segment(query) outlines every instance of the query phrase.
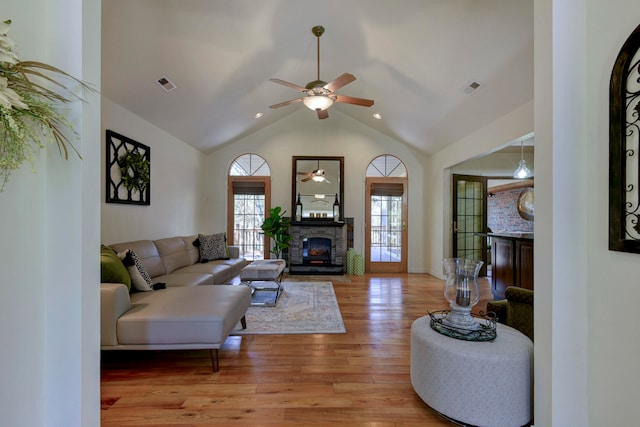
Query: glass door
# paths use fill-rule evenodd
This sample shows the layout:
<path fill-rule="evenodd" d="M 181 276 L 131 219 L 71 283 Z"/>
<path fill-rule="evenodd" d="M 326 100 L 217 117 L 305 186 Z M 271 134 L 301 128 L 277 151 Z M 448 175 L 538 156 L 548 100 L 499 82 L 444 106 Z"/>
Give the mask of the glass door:
<path fill-rule="evenodd" d="M 366 178 L 366 208 L 365 265 L 366 271 L 374 273 L 402 273 L 407 271 L 407 203 L 406 190 L 407 180 L 403 178 Z"/>
<path fill-rule="evenodd" d="M 488 258 L 486 233 L 487 229 L 487 178 L 479 176 L 459 175 L 453 175 L 453 225 L 452 229 L 453 241 L 453 257 L 480 260 L 484 262 L 479 274 L 481 276 L 487 276 L 487 262 Z"/>

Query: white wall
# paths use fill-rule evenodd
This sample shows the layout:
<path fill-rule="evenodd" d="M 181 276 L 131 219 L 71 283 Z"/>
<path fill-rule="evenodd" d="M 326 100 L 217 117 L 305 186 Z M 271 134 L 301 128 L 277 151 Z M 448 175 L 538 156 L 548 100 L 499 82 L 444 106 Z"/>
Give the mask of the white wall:
<path fill-rule="evenodd" d="M 582 102 L 586 107 L 584 140 L 580 147 L 587 151 L 585 176 L 588 190 L 583 206 L 588 214 L 584 234 L 588 247 L 586 267 L 588 278 L 588 303 L 585 308 L 589 315 L 588 347 L 589 399 L 588 404 L 589 422 L 591 426 L 610 425 L 632 425 L 640 418 L 640 406 L 637 399 L 640 380 L 640 368 L 638 362 L 640 351 L 637 323 L 638 302 L 640 298 L 640 255 L 608 251 L 608 147 L 609 81 L 616 56 L 627 38 L 640 22 L 640 2 L 633 0 L 610 0 L 606 2 L 589 0 L 586 23 L 588 30 L 586 41 L 586 99 L 577 99 L 575 103 Z"/>
<path fill-rule="evenodd" d="M 511 177 L 518 166 L 521 157 L 520 153 L 507 153 L 498 152 L 489 154 L 477 159 L 473 159 L 453 166 L 450 169 L 452 174 L 463 174 L 500 177 Z M 523 157 L 527 166 L 535 177 L 535 165 L 533 153 L 525 153 Z"/>
<path fill-rule="evenodd" d="M 85 94 L 86 104 L 75 102 L 69 116 L 82 139 L 75 142 L 85 160 L 72 157 L 67 161 L 62 160 L 55 145 L 39 153 L 36 162 L 37 173 L 33 174 L 28 165 L 14 174 L 0 197 L 0 232 L 3 242 L 11 242 L 0 249 L 0 286 L 3 294 L 0 300 L 0 379 L 0 415 L 3 425 L 38 426 L 86 426 L 99 425 L 99 306 L 97 249 L 99 228 L 98 197 L 99 121 L 100 107 L 96 94 Z M 84 80 L 95 83 L 99 90 L 100 38 L 100 3 L 93 0 L 22 0 L 3 5 L 3 19 L 13 19 L 11 36 L 18 43 L 17 50 L 22 59 L 39 60 L 61 68 Z M 59 14 L 64 13 L 65 25 L 55 25 L 61 20 Z"/>
<path fill-rule="evenodd" d="M 524 105 L 441 151 L 436 153 L 429 158 L 424 184 L 427 194 L 424 201 L 426 232 L 430 237 L 430 245 L 425 260 L 427 271 L 442 278 L 442 267 L 441 260 L 451 255 L 450 233 L 451 229 L 451 175 L 450 168 L 466 160 L 475 158 L 484 153 L 491 152 L 519 138 L 529 134 L 533 131 L 533 101 Z"/>
<path fill-rule="evenodd" d="M 105 165 L 101 166 L 102 194 L 102 228 L 101 239 L 103 243 L 108 244 L 143 239 L 152 239 L 209 232 L 207 189 L 210 183 L 205 180 L 206 155 L 163 131 L 106 98 L 102 96 L 102 122 L 101 151 L 105 154 L 105 130 L 109 129 L 149 146 L 151 150 L 151 187 L 150 206 L 105 203 Z"/>
<path fill-rule="evenodd" d="M 303 108 L 279 121 L 253 134 L 210 153 L 208 166 L 209 197 L 211 201 L 211 227 L 216 230 L 226 230 L 227 196 L 227 177 L 230 165 L 237 156 L 246 153 L 257 153 L 267 160 L 272 172 L 272 206 L 282 206 L 290 215 L 291 211 L 292 171 L 292 156 L 303 155 L 344 156 L 345 184 L 344 206 L 346 217 L 354 217 L 354 245 L 357 252 L 363 254 L 364 238 L 364 222 L 365 174 L 368 163 L 381 154 L 393 154 L 405 163 L 409 175 L 408 196 L 409 214 L 409 247 L 408 268 L 410 272 L 425 272 L 424 255 L 427 246 L 423 218 L 424 202 L 425 156 L 416 152 L 395 140 L 359 123 L 336 109 L 331 109 L 331 120 L 320 121 L 315 114 Z"/>

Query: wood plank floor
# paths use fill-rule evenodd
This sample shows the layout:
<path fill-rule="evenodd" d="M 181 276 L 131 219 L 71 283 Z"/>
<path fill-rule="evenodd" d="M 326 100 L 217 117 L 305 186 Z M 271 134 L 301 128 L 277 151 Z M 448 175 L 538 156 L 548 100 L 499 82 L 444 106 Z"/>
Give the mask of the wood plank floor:
<path fill-rule="evenodd" d="M 259 335 L 229 338 L 220 353 L 220 373 L 212 373 L 208 351 L 137 351 L 103 352 L 101 374 L 102 426 L 278 426 L 365 426 L 370 427 L 455 426 L 425 405 L 412 389 L 410 381 L 410 328 L 413 321 L 430 311 L 448 308 L 443 296 L 443 282 L 427 274 L 387 275 L 345 276 L 349 283 L 334 280 L 334 287 L 346 327 L 347 334 L 285 335 Z M 484 308 L 491 297 L 488 279 L 480 279 L 482 298 L 477 308 Z"/>

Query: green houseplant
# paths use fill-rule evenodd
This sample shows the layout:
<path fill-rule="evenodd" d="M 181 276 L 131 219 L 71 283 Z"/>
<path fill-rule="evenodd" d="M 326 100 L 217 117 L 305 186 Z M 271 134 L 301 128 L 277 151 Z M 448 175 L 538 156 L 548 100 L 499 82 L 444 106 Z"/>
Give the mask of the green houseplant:
<path fill-rule="evenodd" d="M 281 259 L 284 250 L 290 246 L 291 237 L 288 232 L 289 224 L 289 220 L 283 217 L 286 211 L 283 211 L 281 207 L 277 206 L 269 210 L 269 216 L 264 221 L 261 226 L 264 235 L 274 240 L 274 242 L 270 252 L 274 254 L 277 259 Z"/>
<path fill-rule="evenodd" d="M 80 98 L 53 76 L 79 84 L 82 89 L 90 89 L 88 85 L 57 68 L 41 62 L 20 60 L 14 51 L 15 43 L 8 36 L 11 20 L 0 22 L 0 191 L 1 193 L 11 173 L 20 168 L 23 163 L 28 162 L 34 171 L 34 159 L 37 152 L 51 142 L 55 142 L 63 158 L 68 159 L 70 148 L 80 157 L 80 153 L 65 135 L 67 131 L 77 135 L 68 119 L 62 106 Z"/>

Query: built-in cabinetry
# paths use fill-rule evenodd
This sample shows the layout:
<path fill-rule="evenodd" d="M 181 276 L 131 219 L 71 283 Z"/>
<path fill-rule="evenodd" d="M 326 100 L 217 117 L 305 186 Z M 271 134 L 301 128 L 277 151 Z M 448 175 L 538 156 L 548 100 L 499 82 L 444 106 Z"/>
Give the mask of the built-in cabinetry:
<path fill-rule="evenodd" d="M 532 233 L 506 233 L 504 234 L 488 234 L 492 242 L 492 292 L 495 299 L 503 299 L 505 290 L 509 286 L 516 286 L 533 290 L 533 260 L 533 237 Z"/>

